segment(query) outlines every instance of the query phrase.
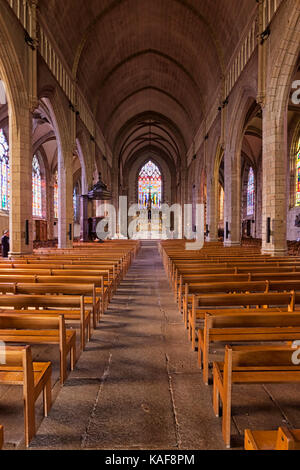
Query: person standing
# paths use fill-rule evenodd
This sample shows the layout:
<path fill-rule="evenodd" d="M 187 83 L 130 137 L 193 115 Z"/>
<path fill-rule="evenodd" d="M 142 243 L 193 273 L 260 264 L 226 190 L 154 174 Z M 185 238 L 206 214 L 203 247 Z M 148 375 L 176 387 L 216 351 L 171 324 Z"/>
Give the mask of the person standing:
<path fill-rule="evenodd" d="M 1 239 L 2 256 L 3 258 L 7 258 L 8 257 L 9 249 L 9 231 L 7 230 L 5 230 L 3 235 Z"/>

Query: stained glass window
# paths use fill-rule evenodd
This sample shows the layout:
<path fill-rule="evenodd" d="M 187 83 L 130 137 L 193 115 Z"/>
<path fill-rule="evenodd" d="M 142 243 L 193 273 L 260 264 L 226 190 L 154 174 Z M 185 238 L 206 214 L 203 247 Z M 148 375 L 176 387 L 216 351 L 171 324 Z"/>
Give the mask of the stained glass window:
<path fill-rule="evenodd" d="M 36 155 L 34 155 L 32 162 L 32 186 L 33 208 L 33 216 L 36 217 L 42 217 L 42 181 L 39 161 Z"/>
<path fill-rule="evenodd" d="M 150 206 L 155 209 L 155 208 L 161 208 L 162 187 L 162 180 L 161 173 L 158 167 L 150 160 L 144 165 L 139 174 L 138 183 L 138 202 L 140 208 L 147 208 Z"/>
<path fill-rule="evenodd" d="M 219 199 L 219 220 L 222 221 L 224 220 L 224 190 L 222 186 L 220 184 Z"/>
<path fill-rule="evenodd" d="M 248 176 L 247 195 L 247 216 L 250 216 L 254 214 L 254 206 L 255 190 L 254 177 L 254 173 L 252 167 L 250 167 Z"/>
<path fill-rule="evenodd" d="M 58 219 L 58 172 L 57 169 L 54 175 L 54 218 Z"/>
<path fill-rule="evenodd" d="M 296 155 L 296 206 L 300 206 L 300 139 L 299 139 L 297 152 Z"/>
<path fill-rule="evenodd" d="M 9 210 L 9 191 L 10 179 L 9 156 L 9 149 L 8 144 L 6 138 L 2 129 L 0 129 L 0 163 L 1 169 L 0 167 L 1 175 L 0 185 L 1 203 L 1 209 L 5 210 Z"/>

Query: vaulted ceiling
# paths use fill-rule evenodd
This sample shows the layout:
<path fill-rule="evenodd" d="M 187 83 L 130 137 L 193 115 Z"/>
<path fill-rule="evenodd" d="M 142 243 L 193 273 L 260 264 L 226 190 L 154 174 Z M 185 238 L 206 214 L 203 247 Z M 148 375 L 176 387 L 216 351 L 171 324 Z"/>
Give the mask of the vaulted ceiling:
<path fill-rule="evenodd" d="M 220 85 L 224 70 L 257 4 L 254 0 L 77 0 L 39 0 L 39 14 L 46 24 L 91 107 L 106 139 L 116 158 L 120 158 L 120 153 L 132 137 L 132 146 L 127 147 L 128 155 L 132 156 L 132 147 L 138 143 L 137 148 L 153 145 L 154 134 L 147 123 L 149 119 L 155 123 L 155 145 L 172 153 L 172 157 L 176 162 L 177 152 L 181 153 L 188 148 L 208 108 L 210 99 Z"/>

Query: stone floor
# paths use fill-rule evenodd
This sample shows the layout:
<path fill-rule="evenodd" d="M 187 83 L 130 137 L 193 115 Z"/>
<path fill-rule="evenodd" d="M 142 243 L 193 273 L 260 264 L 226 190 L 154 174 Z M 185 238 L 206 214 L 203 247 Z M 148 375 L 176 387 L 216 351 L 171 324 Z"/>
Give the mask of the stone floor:
<path fill-rule="evenodd" d="M 224 448 L 221 431 L 221 419 L 214 416 L 212 408 L 212 385 L 204 386 L 196 360 L 196 353 L 192 351 L 179 313 L 165 275 L 155 240 L 143 243 L 140 251 L 91 340 L 65 384 L 62 388 L 58 380 L 58 352 L 52 347 L 33 348 L 35 360 L 52 360 L 54 369 L 53 380 L 53 405 L 49 417 L 42 420 L 40 400 L 37 406 L 37 422 L 39 427 L 30 449 L 58 449 L 69 450 L 90 449 L 133 450 L 149 449 L 184 450 L 220 450 Z M 241 386 L 233 387 L 232 404 L 232 447 L 240 450 L 243 446 L 244 428 L 275 429 L 282 424 L 300 428 L 300 386 L 265 385 Z M 21 391 L 11 387 L 0 387 L 0 422 L 5 425 L 6 435 L 5 448 L 23 449 L 23 424 Z M 220 350 L 213 349 L 212 358 L 220 358 Z"/>

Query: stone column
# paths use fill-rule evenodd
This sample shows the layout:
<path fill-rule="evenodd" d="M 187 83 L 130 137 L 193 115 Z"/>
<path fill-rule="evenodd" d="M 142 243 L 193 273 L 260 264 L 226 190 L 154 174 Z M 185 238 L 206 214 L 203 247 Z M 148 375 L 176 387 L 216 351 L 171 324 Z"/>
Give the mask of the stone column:
<path fill-rule="evenodd" d="M 73 246 L 73 154 L 72 149 L 59 149 L 58 168 L 58 242 L 58 248 L 69 248 Z"/>
<path fill-rule="evenodd" d="M 287 226 L 287 209 L 286 205 L 287 191 L 287 167 L 286 163 L 287 159 L 287 110 L 283 119 L 278 119 L 278 116 L 272 114 L 271 110 L 266 107 L 263 110 L 263 165 L 262 188 L 262 253 L 277 256 L 283 256 L 287 254 L 287 244 L 286 240 Z M 270 222 L 270 235 L 268 239 L 268 218 Z"/>
<path fill-rule="evenodd" d="M 19 108 L 17 111 L 17 122 L 13 117 L 11 112 L 9 118 L 9 136 L 10 158 L 10 214 L 9 221 L 10 243 L 10 255 L 14 257 L 24 254 L 32 253 L 33 249 L 32 203 L 32 114 L 28 108 Z"/>
<path fill-rule="evenodd" d="M 232 148 L 226 148 L 224 156 L 224 181 L 225 185 L 224 196 L 224 246 L 239 246 L 241 243 L 241 159 Z M 229 231 L 227 239 L 226 236 L 226 223 Z"/>

